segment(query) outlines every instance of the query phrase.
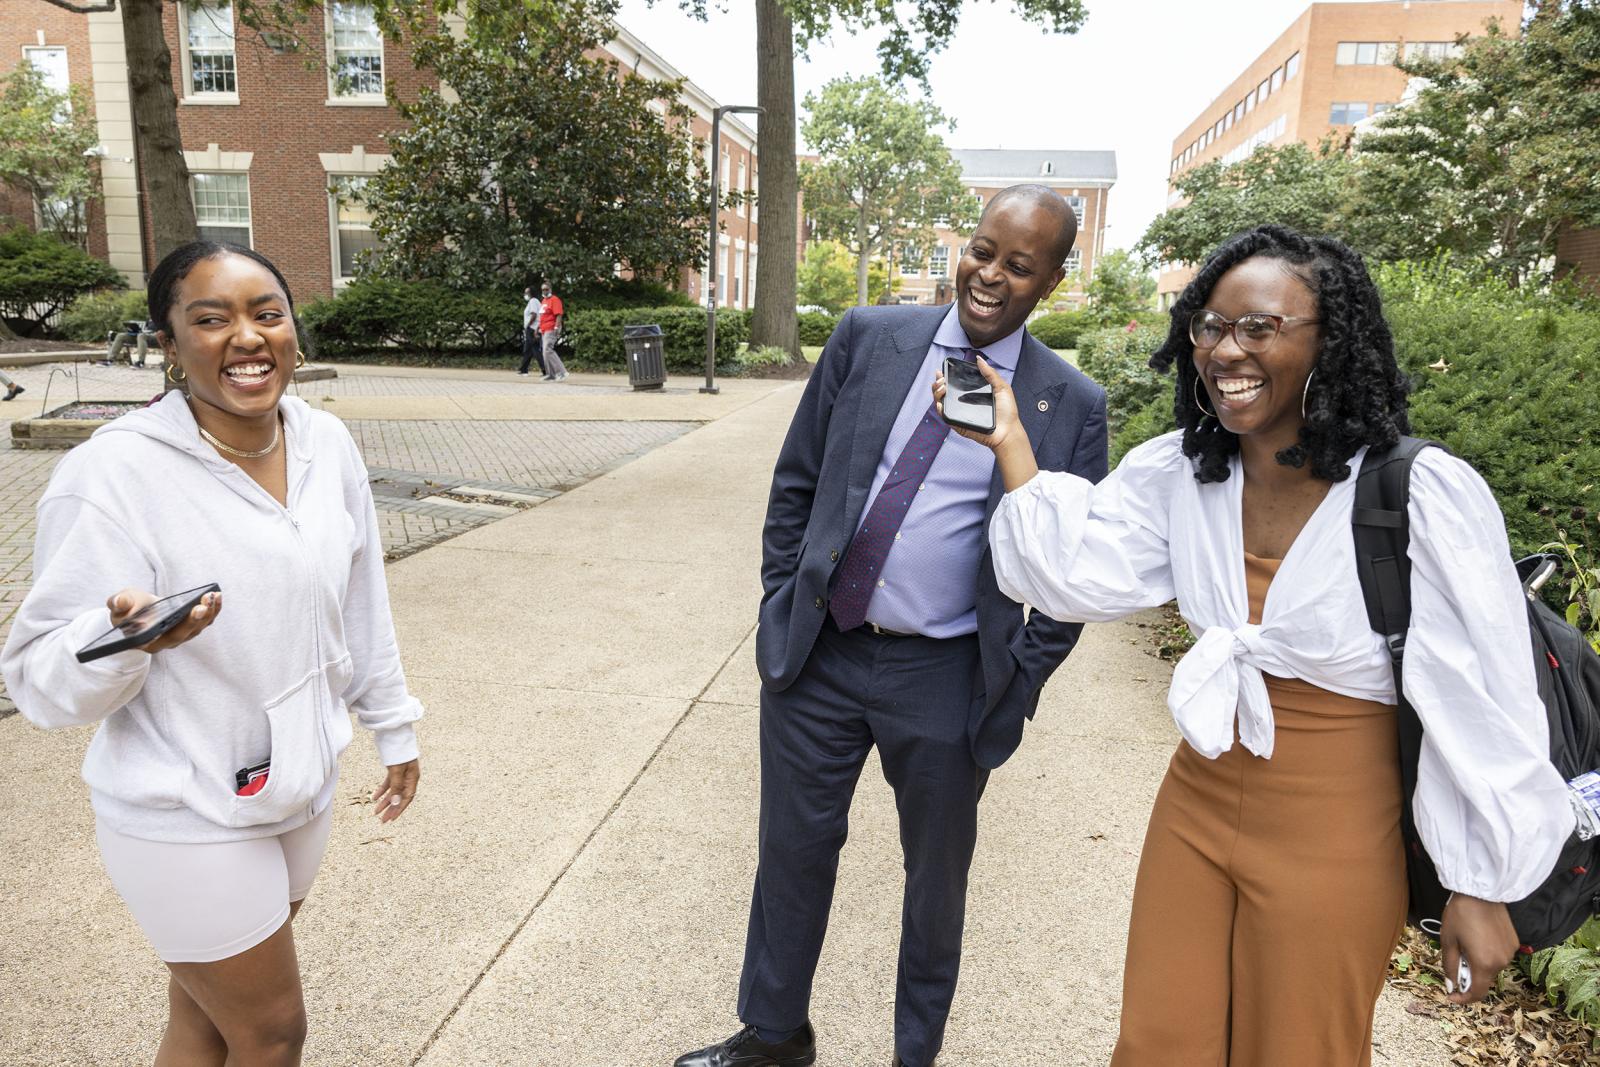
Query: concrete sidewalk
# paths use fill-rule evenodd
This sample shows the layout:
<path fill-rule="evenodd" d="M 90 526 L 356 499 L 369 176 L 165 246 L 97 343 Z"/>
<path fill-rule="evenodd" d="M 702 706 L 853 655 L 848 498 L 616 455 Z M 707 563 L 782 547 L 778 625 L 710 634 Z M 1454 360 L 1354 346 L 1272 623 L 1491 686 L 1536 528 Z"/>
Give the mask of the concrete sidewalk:
<path fill-rule="evenodd" d="M 308 1064 L 666 1066 L 677 1053 L 730 1032 L 755 855 L 757 687 L 751 644 L 758 585 L 759 535 L 770 468 L 800 390 L 793 385 L 749 403 L 581 488 L 394 564 L 388 572 L 408 675 L 430 712 L 423 725 L 423 791 L 405 820 L 381 829 L 360 803 L 380 777 L 370 742 L 360 733 L 345 759 L 330 853 L 295 929 L 311 1018 Z M 1091 628 L 1049 690 L 1019 754 L 991 779 L 972 882 L 965 968 L 942 1065 L 1105 1065 L 1114 1039 L 1129 896 L 1148 810 L 1176 737 L 1162 699 L 1169 675 L 1134 623 Z M 165 975 L 101 872 L 84 788 L 75 777 L 88 731 L 46 734 L 15 718 L 0 723 L 0 847 L 5 905 L 0 924 L 0 1063 L 137 1063 L 151 1060 L 164 1010 Z M 888 1064 L 901 875 L 892 797 L 873 763 L 862 778 L 813 1005 L 824 1067 Z M 1436 1026 L 1385 994 L 1374 1063 L 1427 1067 L 1449 1063 Z"/>

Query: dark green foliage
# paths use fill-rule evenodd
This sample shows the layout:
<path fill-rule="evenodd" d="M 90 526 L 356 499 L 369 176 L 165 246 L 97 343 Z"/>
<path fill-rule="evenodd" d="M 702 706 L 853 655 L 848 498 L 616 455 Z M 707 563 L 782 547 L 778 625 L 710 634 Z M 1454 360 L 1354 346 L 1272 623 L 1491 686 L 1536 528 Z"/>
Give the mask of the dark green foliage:
<path fill-rule="evenodd" d="M 565 306 L 572 309 L 599 310 L 610 310 L 630 308 L 679 307 L 698 307 L 697 303 L 682 291 L 670 289 L 662 283 L 631 279 L 614 279 L 603 285 L 590 285 L 571 293 L 559 292 Z"/>
<path fill-rule="evenodd" d="M 1084 332 L 1092 327 L 1089 314 L 1083 309 L 1048 313 L 1027 323 L 1029 333 L 1047 347 L 1060 350 L 1076 349 Z"/>
<path fill-rule="evenodd" d="M 800 344 L 804 346 L 820 346 L 826 344 L 838 322 L 838 316 L 825 312 L 802 312 L 798 317 Z"/>
<path fill-rule="evenodd" d="M 358 280 L 334 297 L 301 308 L 300 318 L 317 359 L 343 359 L 396 347 L 417 352 L 433 362 L 454 353 L 480 356 L 516 351 L 520 342 L 522 299 L 514 294 L 460 292 L 430 281 L 403 281 L 372 277 Z"/>
<path fill-rule="evenodd" d="M 622 333 L 625 326 L 653 324 L 662 328 L 665 363 L 669 371 L 692 372 L 704 369 L 706 348 L 706 311 L 693 307 L 662 307 L 618 310 L 594 310 L 575 308 L 567 315 L 566 332 L 574 353 L 569 363 L 573 366 L 593 370 L 626 370 Z M 717 313 L 717 362 L 719 366 L 734 364 L 740 344 L 749 339 L 750 312 L 737 309 L 719 309 Z"/>
<path fill-rule="evenodd" d="M 1144 326 L 1132 331 L 1125 327 L 1112 327 L 1083 334 L 1078 343 L 1078 367 L 1107 390 L 1109 430 L 1115 447 L 1125 426 L 1135 416 L 1159 401 L 1167 407 L 1167 429 L 1171 429 L 1172 378 L 1149 368 L 1148 360 L 1167 335 L 1164 326 Z M 1147 438 L 1139 438 L 1134 444 Z"/>
<path fill-rule="evenodd" d="M 0 319 L 21 336 L 34 336 L 42 332 L 46 322 L 82 294 L 100 289 L 119 288 L 123 285 L 122 275 L 108 265 L 76 247 L 47 234 L 36 234 L 26 229 L 18 228 L 0 234 Z"/>
<path fill-rule="evenodd" d="M 1600 316 L 1595 308 L 1563 295 L 1519 291 L 1493 278 L 1476 282 L 1445 264 L 1399 265 L 1380 268 L 1376 277 L 1386 296 L 1385 311 L 1395 337 L 1397 357 L 1414 386 L 1410 409 L 1413 433 L 1441 440 L 1482 474 L 1500 502 L 1514 552 L 1525 555 L 1551 540 L 1552 527 L 1540 508 L 1565 516 L 1578 506 L 1594 512 L 1600 497 Z"/>
<path fill-rule="evenodd" d="M 141 290 L 106 290 L 86 294 L 77 298 L 63 314 L 54 331 L 62 338 L 96 344 L 105 344 L 109 331 L 121 329 L 123 322 L 132 320 L 143 321 L 148 315 L 145 292 Z"/>

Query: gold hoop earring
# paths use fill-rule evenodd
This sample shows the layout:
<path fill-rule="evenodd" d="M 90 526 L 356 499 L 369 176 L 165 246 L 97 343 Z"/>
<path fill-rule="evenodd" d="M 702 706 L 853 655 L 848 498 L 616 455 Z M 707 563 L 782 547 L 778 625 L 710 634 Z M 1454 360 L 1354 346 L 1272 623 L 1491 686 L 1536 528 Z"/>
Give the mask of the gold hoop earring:
<path fill-rule="evenodd" d="M 305 367 L 307 363 L 307 358 L 302 350 L 297 350 L 297 360 L 295 366 L 298 369 Z"/>
<path fill-rule="evenodd" d="M 1214 411 L 1210 411 L 1205 408 L 1200 396 L 1201 388 L 1201 383 L 1198 375 L 1194 381 L 1195 399 L 1196 406 L 1201 412 L 1203 416 L 1210 417 L 1214 419 L 1217 417 Z"/>
<path fill-rule="evenodd" d="M 169 363 L 166 370 L 166 377 L 174 384 L 180 384 L 186 380 L 187 375 L 178 364 L 173 363 Z"/>
<path fill-rule="evenodd" d="M 1313 367 L 1306 380 L 1302 396 L 1302 421 L 1308 419 L 1307 406 L 1307 402 L 1310 384 L 1315 372 L 1315 367 Z"/>

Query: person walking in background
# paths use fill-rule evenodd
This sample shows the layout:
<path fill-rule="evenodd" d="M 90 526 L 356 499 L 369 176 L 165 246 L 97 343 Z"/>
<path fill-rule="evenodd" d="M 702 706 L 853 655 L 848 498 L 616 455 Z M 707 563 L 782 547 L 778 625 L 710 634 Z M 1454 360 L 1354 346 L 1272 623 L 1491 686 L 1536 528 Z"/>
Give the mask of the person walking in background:
<path fill-rule="evenodd" d="M 530 285 L 524 289 L 525 305 L 523 313 L 522 360 L 517 373 L 522 376 L 527 376 L 531 362 L 537 362 L 543 376 L 547 372 L 541 353 L 540 320 L 543 304 Z"/>
<path fill-rule="evenodd" d="M 258 252 L 202 240 L 171 251 L 148 277 L 149 308 L 175 389 L 149 408 L 116 419 L 61 459 L 38 506 L 35 577 L 0 656 L 0 674 L 22 715 L 46 729 L 99 724 L 83 762 L 102 860 L 111 881 L 169 972 L 169 1018 L 155 1062 L 162 1065 L 299 1064 L 307 1018 L 291 923 L 312 887 L 329 837 L 340 753 L 351 740 L 350 710 L 373 735 L 386 774 L 374 800 L 379 820 L 389 823 L 407 811 L 420 779 L 415 723 L 423 709 L 407 689 L 391 619 L 378 526 L 365 465 L 342 421 L 284 393 L 300 359 L 292 300 L 282 273 Z M 174 629 L 145 645 L 82 663 L 74 653 L 158 598 L 214 582 L 227 590 L 209 593 Z"/>
<path fill-rule="evenodd" d="M 24 387 L 16 383 L 4 373 L 0 371 L 0 385 L 5 386 L 6 390 L 3 400 L 10 401 L 25 391 Z"/>
<path fill-rule="evenodd" d="M 1198 640 L 1174 671 L 1168 702 L 1182 735 L 1151 814 L 1134 892 L 1115 1067 L 1367 1067 L 1374 1009 L 1408 908 L 1395 680 L 1386 640 L 1372 630 L 1361 590 L 1352 525 L 1357 471 L 1369 449 L 1391 449 L 1408 430 L 1406 388 L 1377 291 L 1359 255 L 1337 241 L 1266 225 L 1228 241 L 1205 262 L 1172 309 L 1169 335 L 1151 363 L 1176 366 L 1175 431 L 1139 445 L 1098 485 L 1068 473 L 1040 472 L 1028 443 L 1027 402 L 994 373 L 996 432 L 972 437 L 993 449 L 1007 490 L 988 531 L 1000 589 L 1060 621 L 1109 621 L 1174 599 Z M 1504 902 L 1523 899 L 1546 879 L 1575 823 L 1566 785 L 1549 758 L 1548 723 L 1533 672 L 1527 616 L 1501 513 L 1485 482 L 1469 465 L 1440 448 L 1425 448 L 1412 467 L 1409 506 L 1412 618 L 1405 652 L 1404 693 L 1425 724 L 1414 810 L 1421 839 L 1450 898 L 1440 934 L 1447 988 L 1456 1004 L 1482 1000 L 1520 943 Z M 1470 962 L 1470 986 L 1453 989 L 1459 958 Z"/>
<path fill-rule="evenodd" d="M 543 364 L 545 370 L 544 381 L 561 381 L 567 377 L 567 372 L 561 359 L 556 350 L 556 346 L 564 321 L 564 307 L 561 298 L 553 294 L 552 285 L 547 281 L 542 284 L 542 308 L 538 322 L 542 342 Z"/>
<path fill-rule="evenodd" d="M 1012 380 L 1025 405 L 1037 463 L 1097 480 L 1106 473 L 1106 392 L 1026 333 L 1024 324 L 1040 299 L 1059 283 L 1077 231 L 1074 213 L 1053 189 L 1024 184 L 991 199 L 958 265 L 953 307 L 855 307 L 843 317 L 814 369 L 775 466 L 763 537 L 762 599 L 755 651 L 761 680 L 758 856 L 737 1009 L 745 1027 L 717 1045 L 678 1058 L 677 1067 L 804 1067 L 817 1061 L 819 1045 L 808 1016 L 813 978 L 823 944 L 854 787 L 874 746 L 896 798 L 905 875 L 893 1042 L 896 1067 L 931 1067 L 941 1047 L 961 962 L 968 875 L 977 838 L 978 806 L 990 772 L 1013 754 L 1047 680 L 1077 642 L 1081 627 L 1031 614 L 997 587 L 983 533 L 1001 493 L 991 453 L 952 434 L 933 412 L 927 385 L 945 359 L 988 359 Z"/>

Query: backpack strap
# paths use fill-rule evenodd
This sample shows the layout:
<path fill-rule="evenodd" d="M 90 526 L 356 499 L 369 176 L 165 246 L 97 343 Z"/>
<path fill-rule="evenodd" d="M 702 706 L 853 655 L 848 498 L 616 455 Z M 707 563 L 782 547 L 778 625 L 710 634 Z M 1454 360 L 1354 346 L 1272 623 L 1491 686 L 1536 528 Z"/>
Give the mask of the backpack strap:
<path fill-rule="evenodd" d="M 1397 695 L 1400 691 L 1400 676 L 1406 636 L 1411 616 L 1408 500 L 1411 467 L 1418 453 L 1436 443 L 1423 438 L 1403 437 L 1392 449 L 1367 451 L 1359 472 L 1352 516 L 1357 566 L 1371 628 L 1384 637 L 1395 670 Z"/>

